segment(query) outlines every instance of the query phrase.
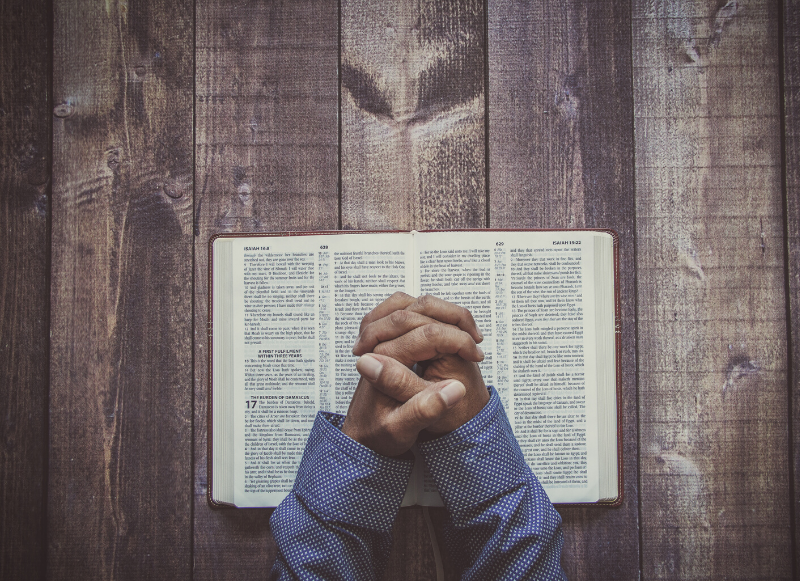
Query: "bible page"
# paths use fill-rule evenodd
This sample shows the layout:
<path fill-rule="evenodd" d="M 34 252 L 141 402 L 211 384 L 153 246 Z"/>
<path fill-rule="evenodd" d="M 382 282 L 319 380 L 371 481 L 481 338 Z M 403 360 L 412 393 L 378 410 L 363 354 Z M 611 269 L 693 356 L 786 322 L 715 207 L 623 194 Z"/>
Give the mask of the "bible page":
<path fill-rule="evenodd" d="M 276 506 L 291 489 L 317 409 L 345 413 L 358 379 L 352 349 L 362 317 L 395 290 L 410 290 L 410 236 L 406 234 L 362 234 L 278 236 L 235 238 L 233 256 L 233 294 L 237 304 L 233 327 L 234 369 L 235 505 L 240 506 Z"/>
<path fill-rule="evenodd" d="M 486 384 L 496 387 L 527 462 L 554 503 L 598 501 L 599 488 L 597 399 L 594 372 L 596 366 L 594 345 L 595 331 L 593 291 L 593 232 L 570 231 L 552 232 L 469 231 L 465 232 L 422 232 L 415 239 L 418 262 L 419 294 L 430 293 L 469 308 L 484 336 L 481 347 L 487 356 L 480 366 Z"/>

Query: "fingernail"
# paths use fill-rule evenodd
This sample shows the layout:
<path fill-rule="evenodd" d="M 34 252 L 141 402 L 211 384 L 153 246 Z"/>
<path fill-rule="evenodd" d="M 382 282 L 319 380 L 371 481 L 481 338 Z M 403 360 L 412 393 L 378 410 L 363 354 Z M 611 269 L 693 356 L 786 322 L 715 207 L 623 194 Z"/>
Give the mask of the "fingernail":
<path fill-rule="evenodd" d="M 481 346 L 476 346 L 478 352 L 481 359 L 481 360 L 485 359 L 485 354 L 481 348 L 479 347 Z"/>
<path fill-rule="evenodd" d="M 361 334 L 359 334 L 356 339 L 353 346 L 352 351 L 355 354 L 356 347 L 358 344 L 360 340 Z"/>
<path fill-rule="evenodd" d="M 479 341 L 483 341 L 484 337 L 483 333 L 479 330 L 481 329 L 477 329 L 477 333 L 478 335 Z"/>
<path fill-rule="evenodd" d="M 449 408 L 453 406 L 463 398 L 466 392 L 465 386 L 460 381 L 453 381 L 441 389 L 440 393 L 445 402 L 446 406 Z"/>
<path fill-rule="evenodd" d="M 377 359 L 367 354 L 360 357 L 357 363 L 357 368 L 360 373 L 369 380 L 375 382 L 380 375 L 383 366 Z"/>

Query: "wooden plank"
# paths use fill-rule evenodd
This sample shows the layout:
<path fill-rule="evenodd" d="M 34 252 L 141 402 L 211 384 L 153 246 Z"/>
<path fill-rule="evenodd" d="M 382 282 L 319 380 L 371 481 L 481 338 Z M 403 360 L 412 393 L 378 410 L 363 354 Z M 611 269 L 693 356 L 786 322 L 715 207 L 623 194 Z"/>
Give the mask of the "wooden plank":
<path fill-rule="evenodd" d="M 50 186 L 50 48 L 46 2 L 16 0 L 0 4 L 0 93 L 0 252 L 0 358 L 3 368 L 0 374 L 0 414 L 3 424 L 0 440 L 0 579 L 45 579 L 46 533 L 45 504 L 47 441 L 49 290 L 49 249 L 48 226 Z"/>
<path fill-rule="evenodd" d="M 342 225 L 346 229 L 407 229 L 485 227 L 485 162 L 484 9 L 482 0 L 413 1 L 407 0 L 386 5 L 368 0 L 343 0 L 341 10 L 341 122 Z M 393 546 L 384 579 L 436 579 L 436 562 L 421 507 L 402 508 L 395 524 Z M 440 530 L 445 513 L 440 509 L 430 509 L 431 517 Z"/>
<path fill-rule="evenodd" d="M 185 579 L 191 576 L 191 478 L 192 146 L 192 2 L 156 0 L 145 5 L 110 2 L 103 5 L 84 0 L 54 3 L 54 84 L 51 366 L 49 496 L 47 576 L 56 579 Z"/>
<path fill-rule="evenodd" d="M 796 532 L 800 516 L 800 424 L 800 3 L 796 0 L 785 0 L 783 4 L 783 63 L 784 151 L 787 222 L 787 247 L 790 301 L 789 321 L 791 332 L 790 372 L 792 405 L 793 465 L 793 506 L 795 534 L 794 541 L 794 565 L 795 578 L 800 564 L 796 561 L 800 553 L 800 540 Z"/>
<path fill-rule="evenodd" d="M 485 173 L 484 8 L 481 0 L 403 1 L 387 5 L 369 0 L 342 0 L 341 16 L 342 224 L 344 228 L 403 229 L 484 227 L 485 223 Z"/>
<path fill-rule="evenodd" d="M 630 10 L 629 2 L 594 2 L 590 0 L 572 0 L 561 3 L 520 3 L 507 1 L 491 3 L 489 17 L 489 92 L 490 226 L 503 228 L 604 227 L 616 229 L 621 239 L 621 262 L 623 389 L 624 502 L 621 508 L 561 508 L 565 540 L 562 562 L 569 579 L 638 579 L 639 567 L 635 312 L 633 131 L 632 122 Z"/>
<path fill-rule="evenodd" d="M 338 133 L 337 116 L 338 6 L 336 0 L 312 0 L 301 2 L 230 3 L 223 0 L 197 1 L 196 157 L 195 318 L 195 478 L 194 579 L 262 579 L 271 568 L 276 554 L 268 523 L 271 509 L 210 509 L 207 503 L 207 432 L 208 346 L 207 341 L 208 239 L 217 232 L 336 229 L 338 220 Z"/>
<path fill-rule="evenodd" d="M 637 204 L 637 247 L 639 347 L 642 550 L 644 579 L 788 579 L 793 575 L 789 505 L 786 328 L 778 60 L 778 4 L 764 0 L 716 2 L 655 2 L 638 0 L 633 3 L 633 34 Z"/>

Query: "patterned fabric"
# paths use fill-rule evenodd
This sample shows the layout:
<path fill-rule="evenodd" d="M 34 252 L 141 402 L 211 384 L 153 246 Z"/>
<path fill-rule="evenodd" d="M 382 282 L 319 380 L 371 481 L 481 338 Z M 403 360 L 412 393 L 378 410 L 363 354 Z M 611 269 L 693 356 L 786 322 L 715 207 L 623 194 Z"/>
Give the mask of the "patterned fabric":
<path fill-rule="evenodd" d="M 563 541 L 560 517 L 525 462 L 496 391 L 490 386 L 490 401 L 476 417 L 445 436 L 418 445 L 450 516 L 443 540 L 453 563 L 463 565 L 462 579 L 566 579 L 559 563 Z M 270 579 L 379 579 L 382 575 L 391 545 L 391 529 L 410 477 L 413 461 L 383 457 L 341 433 L 344 416 L 320 411 L 314 423 L 293 490 L 273 513 L 270 524 L 279 551 Z"/>

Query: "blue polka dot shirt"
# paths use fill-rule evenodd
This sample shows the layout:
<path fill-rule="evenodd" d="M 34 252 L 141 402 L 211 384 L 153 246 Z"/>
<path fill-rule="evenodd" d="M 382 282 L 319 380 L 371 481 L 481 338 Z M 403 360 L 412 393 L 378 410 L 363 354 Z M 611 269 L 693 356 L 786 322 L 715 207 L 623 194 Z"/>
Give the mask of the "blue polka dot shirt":
<path fill-rule="evenodd" d="M 467 580 L 522 579 L 541 580 L 566 579 L 559 563 L 563 541 L 560 518 L 534 474 L 527 466 L 496 391 L 490 386 L 490 400 L 481 412 L 454 432 L 417 445 L 443 499 L 449 517 L 443 540 L 452 562 L 462 564 L 461 578 Z M 319 411 L 309 438 L 292 491 L 274 512 L 269 523 L 278 548 L 278 555 L 270 579 L 380 579 L 390 551 L 392 527 L 410 477 L 414 461 L 381 456 L 340 432 L 345 416 Z"/>

